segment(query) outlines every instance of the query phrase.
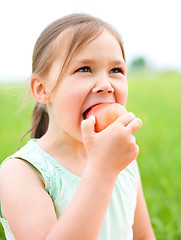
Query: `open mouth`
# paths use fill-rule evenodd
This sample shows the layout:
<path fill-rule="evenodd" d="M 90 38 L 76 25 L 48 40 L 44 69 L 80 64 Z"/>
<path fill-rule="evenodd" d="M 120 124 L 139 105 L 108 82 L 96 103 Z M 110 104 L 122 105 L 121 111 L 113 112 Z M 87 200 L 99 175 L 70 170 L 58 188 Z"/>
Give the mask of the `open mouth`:
<path fill-rule="evenodd" d="M 98 105 L 108 103 L 109 104 L 114 103 L 116 102 L 101 102 L 93 105 L 83 112 L 83 116 L 82 114 L 84 121 L 86 119 L 87 115 L 92 108 Z"/>
<path fill-rule="evenodd" d="M 85 120 L 89 111 L 90 111 L 92 107 L 88 108 L 83 114 L 83 119 Z"/>
<path fill-rule="evenodd" d="M 96 104 L 88 108 L 83 114 L 83 119 L 85 120 L 89 111 L 95 106 L 100 104 L 102 103 L 97 103 L 99 104 Z"/>

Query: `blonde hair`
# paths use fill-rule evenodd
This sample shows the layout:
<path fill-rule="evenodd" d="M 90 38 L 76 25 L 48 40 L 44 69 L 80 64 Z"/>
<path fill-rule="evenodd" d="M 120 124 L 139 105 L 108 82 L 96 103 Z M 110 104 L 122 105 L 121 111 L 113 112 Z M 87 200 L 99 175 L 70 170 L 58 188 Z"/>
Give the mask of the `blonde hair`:
<path fill-rule="evenodd" d="M 76 52 L 87 43 L 91 41 L 101 34 L 104 29 L 108 30 L 117 40 L 119 42 L 122 52 L 123 58 L 126 62 L 125 55 L 122 40 L 117 31 L 109 24 L 105 22 L 98 18 L 85 14 L 72 14 L 61 18 L 48 25 L 40 35 L 35 45 L 33 53 L 32 64 L 32 74 L 43 75 L 50 67 L 55 59 L 56 49 L 58 45 L 61 46 L 61 37 L 59 37 L 61 34 L 70 29 L 71 34 L 70 35 L 69 44 L 66 50 L 66 54 L 63 65 L 60 70 L 56 80 L 54 89 L 58 83 L 66 70 L 71 60 Z M 49 118 L 46 106 L 42 104 L 36 103 L 34 107 L 32 121 L 32 128 L 27 132 L 31 132 L 31 138 L 39 138 L 44 135 L 48 128 Z"/>

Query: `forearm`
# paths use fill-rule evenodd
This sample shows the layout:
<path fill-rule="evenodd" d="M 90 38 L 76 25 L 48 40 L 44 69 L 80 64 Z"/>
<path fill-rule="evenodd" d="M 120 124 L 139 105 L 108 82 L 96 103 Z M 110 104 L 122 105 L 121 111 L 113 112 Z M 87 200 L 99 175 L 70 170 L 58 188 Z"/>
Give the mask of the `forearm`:
<path fill-rule="evenodd" d="M 83 239 L 90 240 L 98 239 L 102 224 L 108 207 L 116 180 L 116 176 L 104 174 L 100 174 L 94 171 L 95 170 L 86 169 L 83 175 L 77 190 L 71 202 L 66 210 L 50 233 L 46 239 L 46 240 L 50 240 L 62 239 L 70 239 L 79 240 Z"/>

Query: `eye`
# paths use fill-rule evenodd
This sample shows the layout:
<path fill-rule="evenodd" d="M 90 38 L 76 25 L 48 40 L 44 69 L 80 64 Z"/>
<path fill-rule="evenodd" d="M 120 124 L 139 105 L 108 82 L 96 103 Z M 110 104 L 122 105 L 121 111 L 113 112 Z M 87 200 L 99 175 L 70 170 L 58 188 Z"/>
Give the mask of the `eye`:
<path fill-rule="evenodd" d="M 112 69 L 111 69 L 109 73 L 122 73 L 123 75 L 123 70 L 120 68 L 114 68 Z"/>
<path fill-rule="evenodd" d="M 91 72 L 91 71 L 90 67 L 86 66 L 82 67 L 76 70 L 75 72 Z"/>

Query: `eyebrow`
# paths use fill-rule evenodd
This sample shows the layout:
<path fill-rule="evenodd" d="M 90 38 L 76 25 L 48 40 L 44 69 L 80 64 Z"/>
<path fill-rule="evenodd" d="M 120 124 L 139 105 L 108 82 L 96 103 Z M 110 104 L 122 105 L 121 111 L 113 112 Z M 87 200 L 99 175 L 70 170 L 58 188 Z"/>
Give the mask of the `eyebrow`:
<path fill-rule="evenodd" d="M 123 60 L 114 60 L 110 62 L 114 65 L 122 65 L 127 66 L 127 63 Z"/>
<path fill-rule="evenodd" d="M 71 64 L 73 65 L 76 64 L 81 64 L 85 65 L 94 64 L 96 61 L 93 59 L 78 59 L 78 60 L 76 59 L 74 60 L 73 60 Z M 127 64 L 124 60 L 113 60 L 109 62 L 111 63 L 109 64 L 116 65 L 124 65 L 126 68 Z"/>
<path fill-rule="evenodd" d="M 95 63 L 95 60 L 91 59 L 76 59 L 71 62 L 72 65 L 76 64 L 80 64 L 87 65 Z"/>

